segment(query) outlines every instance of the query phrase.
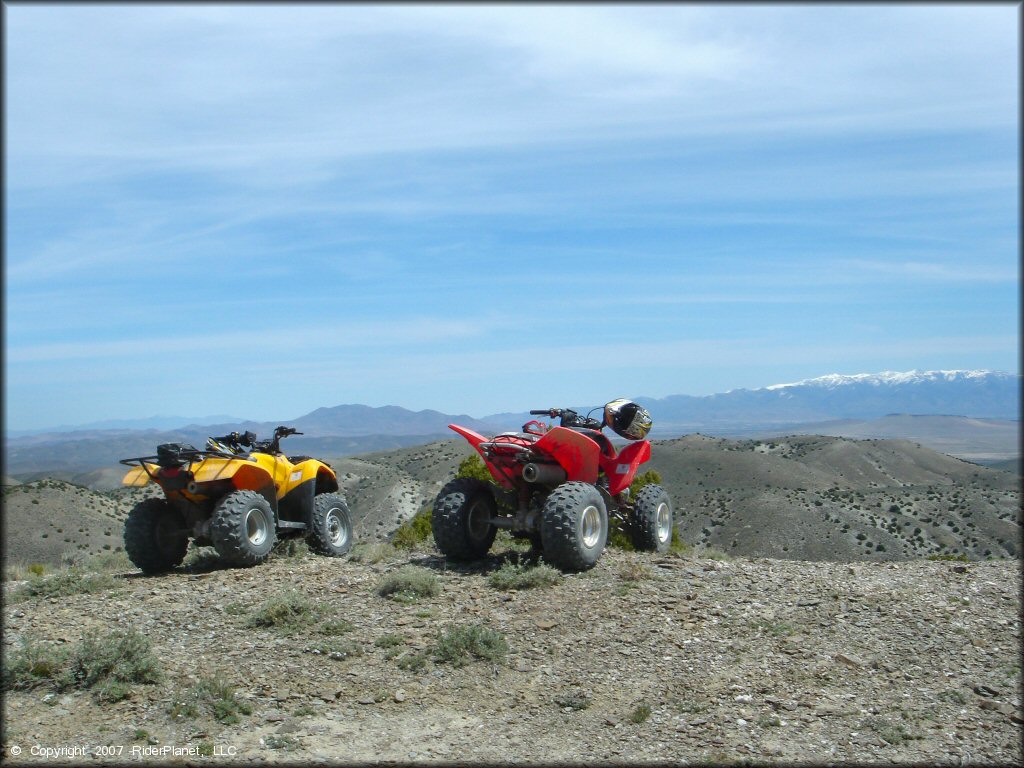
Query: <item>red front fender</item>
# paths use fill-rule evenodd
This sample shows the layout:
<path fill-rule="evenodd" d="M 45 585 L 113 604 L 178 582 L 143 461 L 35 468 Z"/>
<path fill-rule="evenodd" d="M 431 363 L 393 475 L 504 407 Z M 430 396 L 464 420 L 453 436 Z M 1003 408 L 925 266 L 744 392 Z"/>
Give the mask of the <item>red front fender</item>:
<path fill-rule="evenodd" d="M 640 465 L 650 459 L 650 443 L 645 441 L 628 444 L 616 457 L 601 456 L 601 465 L 604 470 L 609 482 L 609 493 L 614 496 L 621 492 L 631 484 Z"/>

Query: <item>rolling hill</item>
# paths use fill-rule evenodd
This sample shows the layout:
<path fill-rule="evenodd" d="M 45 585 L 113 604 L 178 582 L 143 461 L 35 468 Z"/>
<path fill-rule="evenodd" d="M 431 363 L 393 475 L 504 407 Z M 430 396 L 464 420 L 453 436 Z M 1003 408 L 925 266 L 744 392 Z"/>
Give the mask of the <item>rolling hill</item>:
<path fill-rule="evenodd" d="M 902 439 L 919 443 L 934 450 L 974 462 L 990 464 L 1005 461 L 1010 457 L 1019 457 L 1021 433 L 1019 421 L 934 415 L 891 414 L 877 419 L 861 420 L 852 419 L 799 425 L 789 430 L 760 432 L 748 436 L 761 438 L 783 434 L 820 435 L 861 439 Z"/>
<path fill-rule="evenodd" d="M 1020 489 L 1017 475 L 959 460 L 908 441 L 806 436 L 742 440 L 693 435 L 653 443 L 653 458 L 644 468 L 657 469 L 674 502 L 681 539 L 692 545 L 717 548 L 728 554 L 817 561 L 906 560 L 929 556 L 960 555 L 978 559 L 1020 556 Z M 471 450 L 463 440 L 448 440 L 387 451 L 330 459 L 354 516 L 358 539 L 365 541 L 386 540 L 401 523 L 429 504 Z M 39 480 L 5 489 L 6 553 L 10 559 L 41 552 L 42 539 L 60 528 L 69 550 L 94 549 L 112 541 L 118 546 L 117 536 L 80 541 L 81 531 L 109 530 L 112 518 L 122 519 L 138 491 L 98 492 L 52 480 Z M 101 516 L 95 520 L 81 516 L 94 507 Z M 59 557 L 52 540 L 47 543 L 49 557 Z M 114 479 L 103 474 L 95 479 L 101 483 Z"/>

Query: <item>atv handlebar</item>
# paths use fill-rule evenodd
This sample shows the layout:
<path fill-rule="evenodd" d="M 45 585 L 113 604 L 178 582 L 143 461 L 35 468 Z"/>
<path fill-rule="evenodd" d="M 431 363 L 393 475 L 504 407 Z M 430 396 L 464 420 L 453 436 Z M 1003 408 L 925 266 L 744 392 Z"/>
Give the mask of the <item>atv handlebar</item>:
<path fill-rule="evenodd" d="M 256 439 L 256 433 L 247 430 L 245 433 L 241 434 L 237 432 L 233 432 L 228 435 L 221 437 L 213 437 L 212 439 L 218 442 L 237 447 L 244 446 L 251 447 L 255 445 Z"/>
<path fill-rule="evenodd" d="M 564 427 L 578 427 L 599 430 L 604 426 L 603 422 L 592 418 L 579 416 L 577 412 L 571 409 L 565 409 L 551 408 L 540 410 L 529 410 L 530 415 L 545 415 L 551 418 L 560 418 L 560 425 Z"/>
<path fill-rule="evenodd" d="M 262 441 L 256 445 L 261 449 L 273 453 L 280 453 L 280 439 L 292 435 L 300 435 L 304 434 L 291 427 L 283 426 L 279 426 L 275 428 L 272 439 L 268 441 Z"/>

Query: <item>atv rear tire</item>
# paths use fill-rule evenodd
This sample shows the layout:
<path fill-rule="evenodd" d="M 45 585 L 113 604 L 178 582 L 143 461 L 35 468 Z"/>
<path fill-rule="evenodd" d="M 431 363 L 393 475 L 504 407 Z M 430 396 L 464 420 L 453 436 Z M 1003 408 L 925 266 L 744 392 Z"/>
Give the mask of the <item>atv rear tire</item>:
<path fill-rule="evenodd" d="M 306 539 L 310 550 L 318 554 L 337 558 L 347 553 L 351 547 L 353 536 L 351 518 L 345 499 L 337 494 L 328 493 L 315 496 L 311 528 Z"/>
<path fill-rule="evenodd" d="M 582 571 L 594 566 L 605 548 L 609 526 L 607 508 L 599 491 L 591 484 L 580 482 L 567 482 L 553 490 L 545 502 L 542 513 L 541 532 L 544 559 L 564 571 Z"/>
<path fill-rule="evenodd" d="M 637 550 L 662 553 L 667 552 L 671 543 L 674 521 L 671 499 L 665 490 L 658 484 L 645 485 L 638 493 L 634 505 L 632 532 L 633 544 Z"/>
<path fill-rule="evenodd" d="M 214 509 L 210 526 L 210 537 L 217 552 L 224 561 L 233 565 L 250 566 L 258 564 L 266 560 L 276 541 L 274 516 L 269 502 L 259 493 L 249 490 L 239 490 L 228 494 L 219 501 Z"/>
<path fill-rule="evenodd" d="M 432 513 L 432 534 L 437 547 L 445 556 L 455 560 L 472 560 L 485 556 L 492 546 L 498 529 L 489 521 L 496 511 L 496 502 L 487 482 L 473 478 L 456 478 L 445 485 L 436 498 Z"/>
<path fill-rule="evenodd" d="M 131 510 L 125 522 L 124 529 L 125 550 L 132 563 L 148 575 L 170 571 L 184 560 L 188 544 L 188 534 L 183 516 L 163 498 L 149 498 L 142 501 Z"/>

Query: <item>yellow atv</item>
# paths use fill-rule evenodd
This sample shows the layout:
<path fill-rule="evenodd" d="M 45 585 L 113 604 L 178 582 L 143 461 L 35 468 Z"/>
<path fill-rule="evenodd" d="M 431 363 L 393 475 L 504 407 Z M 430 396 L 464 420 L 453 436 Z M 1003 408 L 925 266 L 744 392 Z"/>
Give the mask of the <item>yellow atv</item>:
<path fill-rule="evenodd" d="M 333 469 L 324 462 L 305 456 L 286 457 L 280 450 L 280 438 L 298 433 L 294 428 L 279 426 L 270 441 L 258 441 L 252 432 L 208 439 L 205 450 L 175 443 L 157 445 L 157 455 L 124 459 L 120 463 L 133 467 L 124 478 L 123 485 L 140 488 L 152 481 L 162 488 L 165 498 L 149 498 L 137 504 L 127 517 L 124 530 L 125 549 L 132 562 L 146 574 L 169 571 L 183 561 L 190 538 L 199 546 L 213 546 L 223 560 L 233 565 L 250 566 L 265 561 L 278 538 L 305 534 L 311 551 L 335 557 L 348 553 L 353 537 L 350 514 Z"/>

